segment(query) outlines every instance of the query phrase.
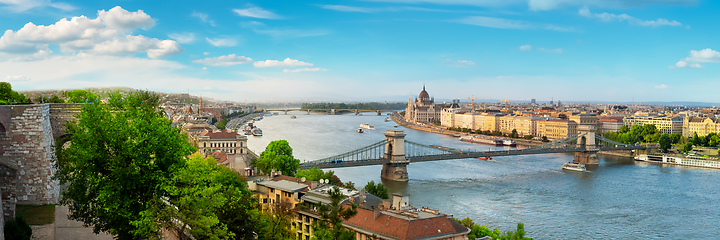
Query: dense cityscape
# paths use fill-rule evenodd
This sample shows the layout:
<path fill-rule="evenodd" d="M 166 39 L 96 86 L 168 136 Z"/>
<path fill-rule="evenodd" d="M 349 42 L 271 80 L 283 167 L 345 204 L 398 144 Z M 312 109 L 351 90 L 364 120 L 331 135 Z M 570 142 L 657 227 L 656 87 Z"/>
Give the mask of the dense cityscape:
<path fill-rule="evenodd" d="M 141 239 L 381 240 L 675 239 L 715 239 L 720 227 L 716 222 L 720 211 L 720 106 L 714 89 L 718 89 L 718 31 L 714 19 L 720 2 L 689 0 L 508 0 L 384 0 L 329 2 L 317 1 L 162 1 L 0 0 L 0 135 L 0 240 Z"/>

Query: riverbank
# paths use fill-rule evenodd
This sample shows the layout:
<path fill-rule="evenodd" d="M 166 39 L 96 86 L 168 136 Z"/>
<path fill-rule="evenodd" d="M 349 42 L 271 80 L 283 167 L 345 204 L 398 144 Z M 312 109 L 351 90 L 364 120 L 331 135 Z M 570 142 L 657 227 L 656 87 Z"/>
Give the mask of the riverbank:
<path fill-rule="evenodd" d="M 440 126 L 423 125 L 419 125 L 406 122 L 402 116 L 398 114 L 392 114 L 391 117 L 395 122 L 404 127 L 420 131 L 443 134 L 455 137 L 459 137 L 463 135 L 467 135 L 469 133 L 460 132 L 446 129 Z M 514 140 L 518 146 L 528 147 L 539 146 L 548 143 L 536 140 L 531 140 L 519 138 L 507 138 Z M 477 135 L 492 137 L 496 137 L 498 136 L 493 136 L 478 134 L 474 134 Z"/>

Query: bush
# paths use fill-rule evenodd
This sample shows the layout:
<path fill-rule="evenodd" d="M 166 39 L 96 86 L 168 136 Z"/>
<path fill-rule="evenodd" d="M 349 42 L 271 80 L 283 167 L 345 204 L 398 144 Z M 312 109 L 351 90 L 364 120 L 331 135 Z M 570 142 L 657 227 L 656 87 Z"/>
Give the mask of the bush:
<path fill-rule="evenodd" d="M 30 226 L 26 223 L 22 216 L 18 216 L 13 220 L 11 220 L 5 223 L 4 230 L 5 239 L 10 240 L 27 240 L 31 239 L 32 234 L 32 230 Z"/>

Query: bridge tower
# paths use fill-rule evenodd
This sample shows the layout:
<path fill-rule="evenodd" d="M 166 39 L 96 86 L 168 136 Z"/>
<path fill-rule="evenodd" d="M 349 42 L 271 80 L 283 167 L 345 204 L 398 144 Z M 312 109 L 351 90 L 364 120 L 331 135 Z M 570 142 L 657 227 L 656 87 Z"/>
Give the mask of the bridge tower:
<path fill-rule="evenodd" d="M 387 142 L 385 148 L 385 158 L 390 162 L 383 165 L 381 174 L 381 178 L 394 181 L 408 182 L 408 177 L 407 166 L 410 162 L 405 158 L 404 143 L 404 139 L 405 135 L 402 130 L 387 130 L 385 134 Z"/>
<path fill-rule="evenodd" d="M 577 147 L 584 148 L 586 149 L 586 151 L 580 152 L 576 152 L 573 159 L 573 163 L 582 163 L 592 165 L 597 165 L 599 164 L 597 156 L 598 148 L 595 141 L 595 125 L 578 125 L 578 133 L 584 133 L 585 135 L 581 137 L 577 140 Z"/>

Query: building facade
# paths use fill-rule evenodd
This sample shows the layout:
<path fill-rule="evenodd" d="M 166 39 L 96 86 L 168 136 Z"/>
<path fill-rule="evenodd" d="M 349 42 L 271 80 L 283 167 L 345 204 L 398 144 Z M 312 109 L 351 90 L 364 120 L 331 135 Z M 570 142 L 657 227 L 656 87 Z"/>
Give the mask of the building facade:
<path fill-rule="evenodd" d="M 537 136 L 541 137 L 545 136 L 549 139 L 563 139 L 573 135 L 577 133 L 577 129 L 578 125 L 575 121 L 556 119 L 550 119 L 546 120 L 542 120 L 537 122 L 537 128 L 538 134 Z"/>
<path fill-rule="evenodd" d="M 674 133 L 683 134 L 683 117 L 654 116 L 644 116 L 636 115 L 623 118 L 624 125 L 631 127 L 635 125 L 639 125 L 654 124 L 657 128 L 657 129 L 663 133 L 671 134 Z"/>
<path fill-rule="evenodd" d="M 700 136 L 705 136 L 711 133 L 720 133 L 720 119 L 716 118 L 706 117 L 686 117 L 683 121 L 683 128 L 682 135 L 686 137 L 692 137 L 696 132 Z"/>
<path fill-rule="evenodd" d="M 431 98 L 423 85 L 423 90 L 418 96 L 418 98 L 413 101 L 412 95 L 409 98 L 404 117 L 407 122 L 416 123 L 430 123 L 437 122 L 441 121 L 442 111 L 445 105 L 436 105 L 433 98 Z"/>

